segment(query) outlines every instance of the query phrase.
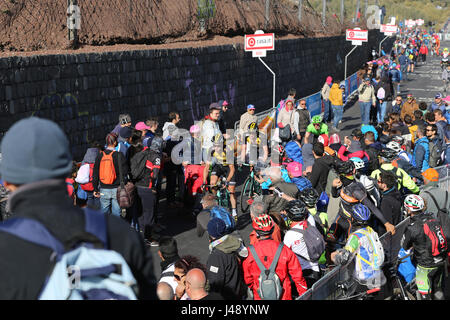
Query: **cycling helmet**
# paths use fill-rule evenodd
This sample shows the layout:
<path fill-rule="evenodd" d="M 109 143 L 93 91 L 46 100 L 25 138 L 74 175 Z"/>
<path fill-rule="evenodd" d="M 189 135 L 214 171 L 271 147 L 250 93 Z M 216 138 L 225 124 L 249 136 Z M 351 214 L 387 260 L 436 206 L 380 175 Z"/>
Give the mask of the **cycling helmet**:
<path fill-rule="evenodd" d="M 349 160 L 353 162 L 356 169 L 357 170 L 364 169 L 365 165 L 364 161 L 361 159 L 357 157 L 353 157 L 349 159 Z"/>
<path fill-rule="evenodd" d="M 312 208 L 317 204 L 319 197 L 319 195 L 315 188 L 309 188 L 302 190 L 300 193 L 300 199 L 305 203 L 307 207 Z"/>
<path fill-rule="evenodd" d="M 351 214 L 354 220 L 355 219 L 357 222 L 362 223 L 367 223 L 371 215 L 371 213 L 369 209 L 364 205 L 360 203 L 358 203 L 352 207 L 352 211 Z"/>
<path fill-rule="evenodd" d="M 305 204 L 305 203 L 300 200 L 292 200 L 287 204 L 285 209 L 287 214 L 288 218 L 293 221 L 302 221 L 306 219 L 307 219 L 309 212 Z"/>
<path fill-rule="evenodd" d="M 410 194 L 408 195 L 407 195 L 404 201 L 404 207 L 414 212 L 421 211 L 425 208 L 425 203 L 423 198 L 418 195 Z"/>
<path fill-rule="evenodd" d="M 380 152 L 379 156 L 388 161 L 392 161 L 393 160 L 398 156 L 398 152 L 393 150 L 394 149 L 385 148 Z"/>
<path fill-rule="evenodd" d="M 337 161 L 335 165 L 335 168 L 338 174 L 341 175 L 348 175 L 353 174 L 353 170 L 355 169 L 355 166 L 353 162 L 351 161 Z"/>
<path fill-rule="evenodd" d="M 329 138 L 327 134 L 323 134 L 318 137 L 318 141 L 322 143 L 324 146 L 328 146 L 329 144 Z"/>
<path fill-rule="evenodd" d="M 313 116 L 311 120 L 312 124 L 318 124 L 322 122 L 322 117 L 319 115 L 315 115 L 317 116 Z"/>
<path fill-rule="evenodd" d="M 404 144 L 405 141 L 403 137 L 399 135 L 394 135 L 391 137 L 391 141 L 397 142 L 400 146 Z"/>
<path fill-rule="evenodd" d="M 268 235 L 272 233 L 274 228 L 274 223 L 272 219 L 269 215 L 265 214 L 262 215 L 257 217 L 252 218 L 252 226 L 255 231 L 260 235 Z"/>
<path fill-rule="evenodd" d="M 397 153 L 401 152 L 402 151 L 401 147 L 399 143 L 394 141 L 391 141 L 386 144 L 386 148 L 390 149 L 396 152 Z"/>

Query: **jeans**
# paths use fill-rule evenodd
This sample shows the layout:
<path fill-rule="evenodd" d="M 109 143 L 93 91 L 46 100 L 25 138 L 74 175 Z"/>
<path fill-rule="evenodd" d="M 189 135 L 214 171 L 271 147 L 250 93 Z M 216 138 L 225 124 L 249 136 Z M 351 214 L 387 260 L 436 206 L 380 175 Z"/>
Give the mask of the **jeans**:
<path fill-rule="evenodd" d="M 369 124 L 370 113 L 370 109 L 372 104 L 371 102 L 363 102 L 359 101 L 359 103 L 361 115 L 362 124 Z"/>
<path fill-rule="evenodd" d="M 111 214 L 120 217 L 121 215 L 121 209 L 119 206 L 117 199 L 117 188 L 109 189 L 105 189 L 101 188 L 100 191 L 101 195 L 100 200 L 101 211 L 105 214 Z"/>
<path fill-rule="evenodd" d="M 333 116 L 333 124 L 334 128 L 337 128 L 337 124 L 338 125 L 340 120 L 342 120 L 343 114 L 343 106 L 341 105 L 332 105 Z"/>
<path fill-rule="evenodd" d="M 93 195 L 93 191 L 86 191 L 87 197 L 87 206 L 91 208 L 96 210 L 100 210 L 101 206 L 100 205 L 100 198 L 98 198 Z"/>
<path fill-rule="evenodd" d="M 382 101 L 384 102 L 382 103 L 377 102 L 377 119 L 378 123 L 380 123 L 384 122 L 384 118 L 386 111 L 387 103 L 386 101 Z"/>
<path fill-rule="evenodd" d="M 331 102 L 328 100 L 323 100 L 324 104 L 324 113 L 323 122 L 325 123 L 332 119 L 332 117 Z"/>
<path fill-rule="evenodd" d="M 403 79 L 406 80 L 407 80 L 407 70 L 408 64 L 403 64 L 405 65 L 400 65 L 400 70 L 402 74 Z"/>

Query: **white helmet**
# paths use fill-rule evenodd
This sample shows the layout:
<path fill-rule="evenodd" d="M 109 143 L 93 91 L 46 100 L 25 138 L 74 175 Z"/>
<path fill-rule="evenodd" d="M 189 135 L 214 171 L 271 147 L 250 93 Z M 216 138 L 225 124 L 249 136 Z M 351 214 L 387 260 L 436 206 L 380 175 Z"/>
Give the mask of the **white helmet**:
<path fill-rule="evenodd" d="M 425 207 L 425 203 L 422 197 L 412 194 L 408 194 L 410 195 L 407 195 L 404 201 L 404 205 L 406 209 L 407 208 L 411 211 L 415 212 L 418 211 L 422 211 Z"/>
<path fill-rule="evenodd" d="M 393 150 L 398 153 L 402 151 L 402 149 L 399 143 L 395 141 L 391 141 L 386 144 L 386 146 L 387 148 Z"/>
<path fill-rule="evenodd" d="M 363 160 L 359 158 L 355 157 L 351 157 L 353 158 L 348 159 L 354 163 L 356 170 L 363 169 L 365 166 L 365 164 Z"/>

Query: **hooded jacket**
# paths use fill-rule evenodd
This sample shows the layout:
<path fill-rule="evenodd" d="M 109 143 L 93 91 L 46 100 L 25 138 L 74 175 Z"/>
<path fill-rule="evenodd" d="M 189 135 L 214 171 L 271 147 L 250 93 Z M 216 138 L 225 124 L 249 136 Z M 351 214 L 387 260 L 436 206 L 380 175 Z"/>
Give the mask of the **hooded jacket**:
<path fill-rule="evenodd" d="M 338 87 L 340 86 L 336 83 L 334 83 L 331 88 L 329 94 L 329 99 L 332 105 L 338 106 L 342 106 L 344 104 L 343 101 L 343 90 Z"/>
<path fill-rule="evenodd" d="M 9 201 L 14 217 L 22 217 L 36 220 L 44 225 L 52 235 L 66 245 L 85 231 L 85 221 L 82 209 L 73 205 L 73 201 L 68 197 L 65 183 L 63 179 L 51 179 L 24 185 L 11 194 Z M 2 257 L 0 279 L 0 300 L 33 300 L 37 298 L 52 267 L 51 259 L 52 250 L 18 238 L 5 232 L 0 232 L 0 253 Z M 120 218 L 105 214 L 109 247 L 123 256 L 130 268 L 139 285 L 139 299 L 156 299 L 156 280 L 154 276 L 152 256 L 149 250 L 145 246 L 142 239 L 138 233 L 130 229 L 129 225 Z"/>
<path fill-rule="evenodd" d="M 247 289 L 243 281 L 242 270 L 238 259 L 237 252 L 242 248 L 242 241 L 233 235 L 227 235 L 219 239 L 219 244 L 213 246 L 212 250 L 208 258 L 206 266 L 207 268 L 207 277 L 210 287 L 210 291 L 219 293 L 227 300 L 241 300 L 245 297 Z"/>
<path fill-rule="evenodd" d="M 419 139 L 418 139 L 415 144 L 412 162 L 414 166 L 422 172 L 423 172 L 429 168 L 430 168 L 429 163 L 429 142 L 427 137 L 423 137 Z"/>
<path fill-rule="evenodd" d="M 408 100 L 403 103 L 400 114 L 400 116 L 403 120 L 406 114 L 410 115 L 413 120 L 414 118 L 414 112 L 415 110 L 419 110 L 419 106 L 415 99 L 413 99 L 410 103 Z"/>

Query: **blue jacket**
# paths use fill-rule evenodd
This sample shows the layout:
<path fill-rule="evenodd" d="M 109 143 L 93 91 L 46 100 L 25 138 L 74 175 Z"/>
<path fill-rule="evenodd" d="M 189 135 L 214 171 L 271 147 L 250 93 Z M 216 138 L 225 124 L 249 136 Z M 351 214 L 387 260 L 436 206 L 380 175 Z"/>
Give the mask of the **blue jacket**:
<path fill-rule="evenodd" d="M 395 82 L 400 82 L 401 80 L 401 75 L 400 71 L 396 69 L 393 69 L 389 71 L 389 73 L 391 76 L 392 81 Z"/>
<path fill-rule="evenodd" d="M 404 55 L 400 55 L 398 58 L 399 64 L 402 65 L 406 65 L 408 62 L 408 58 Z"/>
<path fill-rule="evenodd" d="M 312 184 L 311 183 L 307 178 L 303 177 L 297 177 L 295 178 L 291 178 L 293 184 L 294 182 L 299 190 L 299 191 L 303 191 L 303 190 L 308 188 L 312 188 Z"/>
<path fill-rule="evenodd" d="M 282 180 L 288 183 L 290 183 L 292 182 L 288 174 L 288 173 L 287 169 L 281 168 L 281 170 Z M 261 188 L 267 190 L 272 184 L 271 179 L 270 181 L 270 177 L 269 179 L 261 184 Z"/>
<path fill-rule="evenodd" d="M 429 168 L 430 168 L 429 163 L 429 144 L 428 146 L 429 141 L 427 137 L 422 137 L 424 138 L 418 139 L 415 143 L 415 144 L 412 162 L 413 165 L 422 172 L 423 172 Z"/>

